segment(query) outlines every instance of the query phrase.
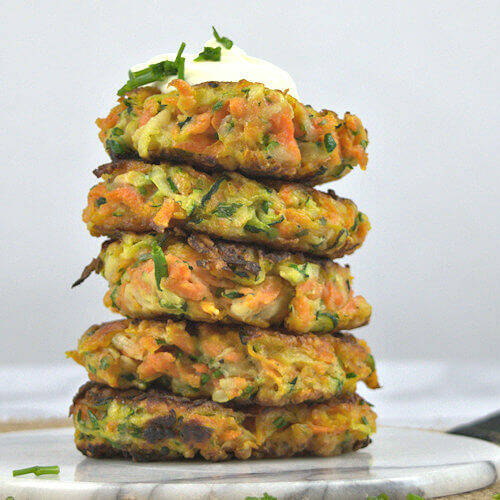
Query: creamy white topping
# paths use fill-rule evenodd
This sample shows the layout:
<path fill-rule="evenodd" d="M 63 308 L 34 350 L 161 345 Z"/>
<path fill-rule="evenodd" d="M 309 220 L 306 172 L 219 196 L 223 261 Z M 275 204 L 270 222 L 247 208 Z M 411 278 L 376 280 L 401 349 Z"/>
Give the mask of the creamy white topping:
<path fill-rule="evenodd" d="M 249 56 L 241 49 L 233 44 L 232 49 L 227 49 L 214 39 L 213 37 L 203 45 L 211 48 L 221 47 L 221 61 L 195 61 L 199 54 L 182 54 L 185 59 L 185 80 L 191 85 L 209 81 L 227 81 L 234 82 L 245 79 L 251 82 L 259 82 L 272 89 L 287 90 L 289 94 L 298 99 L 298 92 L 294 82 L 289 74 L 282 69 L 267 61 Z M 134 66 L 131 70 L 135 72 L 143 69 L 152 64 L 167 60 L 174 61 L 176 53 L 168 53 L 156 56 L 145 63 Z M 162 92 L 167 92 L 168 83 L 177 78 L 177 76 L 170 76 L 163 80 L 150 84 Z"/>

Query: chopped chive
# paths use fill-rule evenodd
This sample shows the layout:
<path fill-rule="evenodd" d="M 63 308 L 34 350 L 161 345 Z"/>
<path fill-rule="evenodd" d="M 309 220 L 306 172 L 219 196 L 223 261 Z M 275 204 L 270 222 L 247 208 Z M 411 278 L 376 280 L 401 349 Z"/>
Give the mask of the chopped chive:
<path fill-rule="evenodd" d="M 226 179 L 225 177 L 219 177 L 212 185 L 209 190 L 202 198 L 199 206 L 200 208 L 204 208 L 206 204 L 217 190 L 218 190 L 220 186 Z"/>
<path fill-rule="evenodd" d="M 220 61 L 221 57 L 221 47 L 204 47 L 203 51 L 199 53 L 198 57 L 193 60 L 195 61 Z"/>
<path fill-rule="evenodd" d="M 368 425 L 369 424 L 367 419 L 366 416 L 363 416 L 361 419 L 361 420 L 364 425 Z"/>
<path fill-rule="evenodd" d="M 160 345 L 165 345 L 166 343 L 166 341 L 164 339 L 160 338 L 155 338 L 155 341 L 157 345 L 162 346 Z"/>
<path fill-rule="evenodd" d="M 326 149 L 328 153 L 330 153 L 335 149 L 337 145 L 331 133 L 327 133 L 324 137 L 324 144 Z"/>
<path fill-rule="evenodd" d="M 33 473 L 37 476 L 49 474 L 53 474 L 56 475 L 60 473 L 60 468 L 56 464 L 52 466 L 34 466 L 26 468 L 21 469 L 13 470 L 13 475 L 14 477 L 27 474 Z"/>
<path fill-rule="evenodd" d="M 227 49 L 231 49 L 233 45 L 233 41 L 229 39 L 226 37 L 220 37 L 220 36 L 216 30 L 212 25 L 213 34 L 216 41 L 222 45 Z"/>
<path fill-rule="evenodd" d="M 375 370 L 375 362 L 373 357 L 370 353 L 368 356 L 367 363 L 369 367 L 370 367 L 372 371 L 371 373 L 373 373 Z"/>
<path fill-rule="evenodd" d="M 177 73 L 178 79 L 184 80 L 185 78 L 185 58 L 180 58 L 180 60 L 177 67 Z"/>
<path fill-rule="evenodd" d="M 347 373 L 346 376 L 347 379 L 355 378 L 356 376 L 357 375 L 353 372 L 349 372 L 351 373 Z"/>
<path fill-rule="evenodd" d="M 167 265 L 163 251 L 156 241 L 153 241 L 151 249 L 151 253 L 155 268 L 155 278 L 158 289 L 161 290 L 160 283 L 162 278 L 168 276 L 168 269 Z"/>
<path fill-rule="evenodd" d="M 171 189 L 174 193 L 179 193 L 177 186 L 175 184 L 171 178 L 172 177 L 168 177 L 167 179 L 167 183 L 168 183 Z"/>
<path fill-rule="evenodd" d="M 200 378 L 200 381 L 202 385 L 206 384 L 210 378 L 211 377 L 207 374 L 202 374 Z"/>
<path fill-rule="evenodd" d="M 177 67 L 178 66 L 182 58 L 182 54 L 186 46 L 186 42 L 182 42 L 179 48 L 175 58 L 174 63 Z"/>
<path fill-rule="evenodd" d="M 167 60 L 149 65 L 149 66 L 141 70 L 135 72 L 129 71 L 129 79 L 123 87 L 118 90 L 117 94 L 121 96 L 134 89 L 154 82 L 163 80 L 169 76 L 177 75 L 179 79 L 184 79 L 184 68 L 185 58 L 181 56 L 186 45 L 183 41 L 178 51 L 174 61 Z"/>
<path fill-rule="evenodd" d="M 223 102 L 222 101 L 218 101 L 212 108 L 213 112 L 214 111 L 220 110 L 223 106 Z"/>

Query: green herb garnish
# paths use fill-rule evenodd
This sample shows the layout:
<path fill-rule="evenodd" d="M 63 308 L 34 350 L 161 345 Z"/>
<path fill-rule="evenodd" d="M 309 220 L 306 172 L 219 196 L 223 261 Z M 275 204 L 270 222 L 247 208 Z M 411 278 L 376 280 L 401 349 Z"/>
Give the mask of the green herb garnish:
<path fill-rule="evenodd" d="M 361 419 L 362 423 L 365 425 L 369 425 L 369 423 L 366 417 L 367 416 L 363 416 Z"/>
<path fill-rule="evenodd" d="M 55 475 L 60 473 L 60 468 L 56 464 L 52 466 L 34 466 L 26 468 L 21 469 L 13 470 L 13 475 L 14 477 L 27 474 L 33 473 L 37 476 L 49 474 L 55 474 Z"/>
<path fill-rule="evenodd" d="M 263 497 L 246 497 L 245 500 L 277 500 L 277 498 L 273 496 L 269 495 L 265 492 Z"/>
<path fill-rule="evenodd" d="M 218 33 L 215 28 L 215 27 L 212 26 L 213 34 L 217 42 L 224 46 L 228 50 L 232 48 L 234 42 L 226 37 L 220 37 Z"/>
<path fill-rule="evenodd" d="M 221 57 L 221 47 L 204 47 L 203 51 L 199 53 L 198 57 L 193 60 L 195 61 L 220 61 Z"/>
<path fill-rule="evenodd" d="M 212 108 L 213 112 L 214 111 L 220 110 L 223 106 L 225 104 L 221 101 L 218 101 Z"/>
<path fill-rule="evenodd" d="M 353 372 L 349 372 L 351 373 L 347 373 L 346 376 L 347 379 L 355 378 L 356 376 L 357 375 Z"/>
<path fill-rule="evenodd" d="M 168 269 L 167 265 L 163 251 L 156 241 L 153 241 L 151 249 L 151 255 L 154 263 L 155 269 L 155 278 L 158 290 L 161 290 L 160 283 L 162 278 L 168 276 Z"/>
<path fill-rule="evenodd" d="M 330 153 L 335 149 L 337 145 L 331 133 L 327 133 L 324 137 L 324 144 L 327 152 Z"/>
<path fill-rule="evenodd" d="M 174 61 L 167 60 L 149 65 L 147 68 L 135 72 L 129 71 L 129 79 L 125 85 L 118 90 L 117 94 L 121 96 L 134 89 L 154 82 L 164 80 L 169 76 L 178 75 L 178 78 L 183 79 L 184 77 L 184 66 L 185 58 L 182 57 L 182 53 L 185 47 L 185 43 L 183 42 L 178 51 Z"/>

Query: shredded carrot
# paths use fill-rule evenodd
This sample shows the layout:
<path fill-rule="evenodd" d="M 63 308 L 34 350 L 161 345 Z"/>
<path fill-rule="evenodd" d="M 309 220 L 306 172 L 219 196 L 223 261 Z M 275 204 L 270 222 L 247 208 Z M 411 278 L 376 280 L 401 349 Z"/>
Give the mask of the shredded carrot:
<path fill-rule="evenodd" d="M 168 227 L 171 219 L 176 207 L 176 202 L 170 198 L 166 198 L 163 203 L 160 209 L 155 216 L 153 220 L 157 227 L 164 229 Z"/>
<path fill-rule="evenodd" d="M 229 108 L 230 114 L 237 118 L 241 118 L 245 116 L 248 110 L 247 101 L 244 97 L 233 97 L 229 102 Z"/>
<path fill-rule="evenodd" d="M 323 299 L 328 309 L 334 310 L 340 307 L 344 304 L 345 300 L 344 295 L 339 287 L 331 281 L 328 281 L 324 287 L 323 292 Z"/>
<path fill-rule="evenodd" d="M 190 300 L 200 301 L 209 294 L 209 290 L 192 272 L 188 264 L 172 254 L 168 254 L 165 256 L 169 271 L 169 274 L 165 285 L 169 290 L 173 291 L 183 298 Z"/>

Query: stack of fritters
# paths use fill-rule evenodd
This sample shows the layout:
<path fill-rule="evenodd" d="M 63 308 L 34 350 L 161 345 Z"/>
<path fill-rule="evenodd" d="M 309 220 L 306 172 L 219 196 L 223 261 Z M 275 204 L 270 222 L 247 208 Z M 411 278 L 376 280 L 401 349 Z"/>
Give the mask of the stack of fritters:
<path fill-rule="evenodd" d="M 139 461 L 201 456 L 208 460 L 312 454 L 326 456 L 366 447 L 375 428 L 375 415 L 370 405 L 355 393 L 358 380 L 373 388 L 378 387 L 374 361 L 365 342 L 341 331 L 368 324 L 371 308 L 364 298 L 353 293 L 350 269 L 330 260 L 353 252 L 363 242 L 370 226 L 367 218 L 352 201 L 309 187 L 341 177 L 358 165 L 366 167 L 367 134 L 358 118 L 348 113 L 342 120 L 332 111 L 317 112 L 283 92 L 245 81 L 235 83 L 213 82 L 192 86 L 181 80 L 173 80 L 171 92 L 164 94 L 148 86 L 128 92 L 106 118 L 98 120 L 100 137 L 113 161 L 94 170 L 100 182 L 91 189 L 83 216 L 91 235 L 109 237 L 77 283 L 94 271 L 109 281 L 104 305 L 128 318 L 90 327 L 69 355 L 87 369 L 91 381 L 80 389 L 72 406 L 78 450 L 92 457 L 127 456 Z"/>

